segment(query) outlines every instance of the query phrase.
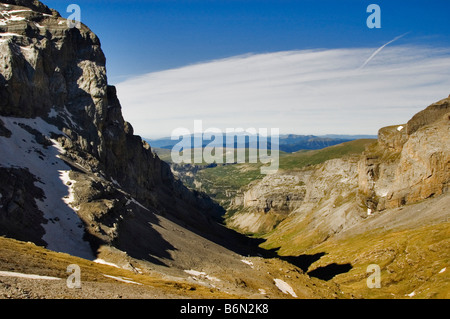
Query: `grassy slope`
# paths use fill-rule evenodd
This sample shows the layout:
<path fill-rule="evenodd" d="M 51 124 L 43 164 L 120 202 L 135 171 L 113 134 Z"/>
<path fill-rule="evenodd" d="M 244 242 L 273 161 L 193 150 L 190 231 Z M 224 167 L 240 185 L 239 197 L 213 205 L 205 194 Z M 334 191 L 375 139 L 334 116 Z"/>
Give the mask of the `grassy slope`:
<path fill-rule="evenodd" d="M 280 150 L 280 169 L 285 170 L 300 169 L 306 166 L 319 164 L 331 159 L 338 158 L 349 155 L 362 153 L 367 146 L 377 141 L 373 139 L 360 139 L 332 146 L 318 150 L 305 150 L 292 153 L 287 153 Z M 162 160 L 171 163 L 171 151 L 166 149 L 155 148 L 153 149 Z M 240 166 L 256 170 L 260 168 L 262 164 L 259 163 L 255 164 L 241 164 L 233 165 L 238 167 Z M 220 166 L 215 168 L 211 168 L 208 170 L 219 170 L 223 167 Z"/>
<path fill-rule="evenodd" d="M 231 276 L 230 281 L 225 289 L 230 290 L 227 294 L 223 289 L 202 285 L 200 279 L 198 284 L 178 277 L 169 276 L 156 272 L 138 274 L 131 271 L 93 262 L 65 254 L 53 252 L 33 244 L 0 237 L 0 271 L 4 271 L 62 278 L 58 281 L 19 279 L 8 277 L 0 277 L 0 299 L 6 298 L 85 299 L 108 299 L 112 298 L 135 299 L 231 299 L 239 299 L 257 295 L 257 299 L 266 297 L 279 299 L 290 298 L 292 296 L 284 294 L 275 286 L 273 278 L 282 278 L 294 288 L 299 298 L 324 298 L 329 299 L 350 297 L 338 289 L 337 284 L 324 282 L 316 278 L 311 278 L 302 272 L 299 268 L 277 258 L 266 259 L 258 257 L 249 257 L 245 258 L 253 265 L 243 266 L 245 272 L 237 276 L 234 272 L 223 274 L 222 279 L 227 276 Z M 66 287 L 66 280 L 70 274 L 66 273 L 67 265 L 76 264 L 81 268 L 81 289 L 70 289 Z M 103 275 L 121 277 L 142 285 L 123 283 Z M 261 287 L 267 294 L 263 296 L 257 292 Z"/>
<path fill-rule="evenodd" d="M 448 213 L 449 194 L 406 206 L 399 209 L 387 210 L 377 214 L 344 232 L 321 243 L 313 242 L 302 234 L 302 229 L 310 222 L 308 218 L 289 224 L 291 226 L 278 233 L 275 238 L 270 237 L 263 245 L 267 249 L 279 249 L 279 254 L 290 256 L 324 254 L 319 260 L 309 266 L 309 271 L 335 264 L 342 265 L 351 265 L 351 270 L 336 275 L 331 281 L 339 285 L 340 289 L 359 298 L 450 298 L 450 229 L 450 220 Z M 369 275 L 367 267 L 372 264 L 377 264 L 381 269 L 381 288 L 371 289 L 367 287 L 366 280 Z"/>
<path fill-rule="evenodd" d="M 339 264 L 351 264 L 353 268 L 348 272 L 337 275 L 331 280 L 338 284 L 343 291 L 352 294 L 358 298 L 450 298 L 450 223 L 446 222 L 436 225 L 427 225 L 411 229 L 399 229 L 387 231 L 380 229 L 343 239 L 335 239 L 325 242 L 306 253 L 311 254 L 325 252 L 325 256 L 311 266 L 310 270 L 334 263 Z M 381 269 L 381 288 L 368 289 L 366 281 L 368 276 L 367 267 L 372 264 L 378 264 Z"/>
<path fill-rule="evenodd" d="M 361 154 L 368 145 L 372 144 L 377 140 L 367 139 L 362 139 L 344 143 L 319 150 L 307 151 L 301 151 L 290 154 L 283 154 L 280 158 L 280 169 L 285 170 L 298 170 L 308 166 L 320 164 L 328 160 L 356 154 Z"/>
<path fill-rule="evenodd" d="M 81 269 L 82 288 L 85 284 L 114 284 L 113 289 L 119 294 L 123 294 L 127 299 L 127 292 L 130 293 L 129 288 L 139 288 L 142 293 L 142 297 L 145 298 L 146 294 L 151 295 L 156 293 L 161 298 L 231 298 L 234 296 L 202 286 L 182 281 L 172 281 L 164 278 L 156 273 L 148 273 L 138 274 L 131 271 L 97 263 L 62 253 L 57 253 L 35 245 L 31 243 L 27 243 L 8 238 L 0 237 L 0 270 L 5 271 L 61 278 L 60 285 L 60 294 L 56 298 L 81 298 L 85 298 L 81 291 L 65 288 L 66 280 L 69 275 L 67 272 L 67 266 L 74 264 L 78 265 Z M 105 277 L 104 275 L 126 278 L 130 280 L 142 284 L 137 286 L 119 282 L 113 279 Z M 93 298 L 107 298 L 107 296 L 101 295 L 94 295 Z M 1 287 L 1 278 L 0 276 L 0 289 Z"/>

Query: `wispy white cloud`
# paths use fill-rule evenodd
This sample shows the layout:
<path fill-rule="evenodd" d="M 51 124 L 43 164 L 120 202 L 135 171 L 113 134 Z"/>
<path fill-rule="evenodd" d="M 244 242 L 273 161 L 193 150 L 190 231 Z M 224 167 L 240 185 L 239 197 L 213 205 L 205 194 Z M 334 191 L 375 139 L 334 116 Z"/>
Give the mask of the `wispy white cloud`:
<path fill-rule="evenodd" d="M 374 55 L 374 48 L 292 51 L 239 56 L 187 66 L 182 68 L 147 74 L 130 79 L 117 85 L 125 119 L 132 123 L 136 133 L 146 137 L 167 136 L 177 127 L 185 127 L 192 130 L 194 119 L 202 119 L 205 127 L 217 127 L 224 130 L 229 127 L 280 128 L 281 133 L 314 134 L 339 133 L 346 134 L 376 134 L 379 128 L 387 125 L 404 123 L 413 115 L 430 104 L 450 94 L 450 50 L 416 46 L 385 46 Z"/>

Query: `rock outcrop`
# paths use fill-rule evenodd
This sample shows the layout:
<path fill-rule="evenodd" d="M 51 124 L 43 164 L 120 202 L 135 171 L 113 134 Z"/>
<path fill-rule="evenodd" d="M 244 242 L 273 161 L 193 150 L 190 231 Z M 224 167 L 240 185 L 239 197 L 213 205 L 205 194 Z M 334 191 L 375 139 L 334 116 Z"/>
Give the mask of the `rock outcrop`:
<path fill-rule="evenodd" d="M 406 124 L 391 126 L 380 129 L 378 141 L 368 146 L 362 155 L 330 160 L 322 164 L 304 168 L 298 171 L 280 172 L 249 185 L 243 197 L 236 201 L 233 209 L 237 211 L 228 221 L 230 226 L 243 232 L 267 234 L 268 241 L 264 244 L 266 248 L 283 247 L 283 253 L 289 253 L 289 247 L 304 250 L 315 246 L 334 236 L 362 223 L 366 219 L 383 211 L 416 203 L 448 192 L 450 177 L 450 98 L 446 98 L 430 106 L 416 115 Z"/>
<path fill-rule="evenodd" d="M 296 174 L 283 173 L 267 176 L 259 181 L 253 182 L 243 194 L 239 194 L 232 202 L 230 209 L 234 209 L 239 212 L 230 217 L 227 221 L 228 226 L 245 233 L 266 233 L 270 231 L 280 222 L 303 203 L 306 193 L 305 180 L 308 180 L 309 176 L 308 171 Z"/>
<path fill-rule="evenodd" d="M 359 183 L 360 189 L 371 209 L 376 210 L 399 207 L 406 204 L 411 204 L 447 192 L 450 179 L 450 98 L 446 98 L 430 106 L 417 114 L 405 125 L 388 127 L 380 130 L 378 143 L 365 152 L 359 164 Z"/>
<path fill-rule="evenodd" d="M 33 242 L 54 250 L 89 259 L 101 258 L 134 272 L 160 270 L 166 275 L 187 276 L 186 270 L 192 274 L 203 274 L 191 280 L 209 280 L 221 276 L 209 286 L 245 289 L 245 296 L 260 296 L 260 291 L 274 288 L 274 276 L 297 282 L 298 296 L 337 296 L 338 287 L 313 280 L 291 265 L 283 270 L 285 263 L 256 259 L 254 264 L 241 256 L 257 252 L 246 248 L 247 240 L 216 222 L 222 211 L 207 195 L 188 189 L 174 177 L 169 166 L 158 158 L 147 143 L 134 134 L 132 126 L 123 119 L 116 89 L 108 85 L 105 65 L 106 61 L 98 37 L 85 26 L 71 28 L 59 14 L 36 0 L 0 0 L 0 235 Z M 372 215 L 382 216 L 384 210 L 418 202 L 448 192 L 450 168 L 449 99 L 444 99 L 419 113 L 406 124 L 380 129 L 378 143 L 368 148 L 363 155 L 338 158 L 294 172 L 285 172 L 270 176 L 252 185 L 234 205 L 244 207 L 231 218 L 231 226 L 247 232 L 266 233 L 265 248 L 280 248 L 280 254 L 299 254 L 360 225 Z M 389 216 L 373 220 L 367 229 L 377 229 L 396 218 L 391 210 Z M 436 198 L 441 206 L 430 213 L 448 218 L 442 208 L 447 202 Z M 410 211 L 408 216 L 420 215 L 421 210 Z M 319 287 L 320 294 L 311 293 Z"/>
<path fill-rule="evenodd" d="M 233 208 L 239 211 L 228 220 L 229 226 L 245 232 L 264 234 L 273 230 L 280 222 L 287 223 L 293 215 L 304 216 L 311 213 L 318 213 L 305 228 L 314 230 L 317 224 L 327 225 L 323 230 L 323 234 L 339 232 L 345 225 L 350 226 L 357 217 L 364 215 L 365 209 L 361 207 L 358 195 L 358 184 L 357 163 L 359 158 L 354 156 L 330 160 L 322 164 L 310 167 L 297 171 L 280 172 L 265 178 L 250 185 L 243 197 L 242 205 Z M 336 214 L 328 214 L 331 209 Z"/>
<path fill-rule="evenodd" d="M 86 26 L 72 27 L 55 11 L 35 0 L 0 1 L 0 117 L 0 151 L 10 154 L 1 160 L 2 174 L 14 174 L 24 177 L 38 188 L 44 192 L 30 191 L 31 185 L 18 185 L 19 189 L 11 190 L 5 185 L 0 190 L 2 194 L 0 212 L 0 234 L 23 239 L 19 234 L 30 223 L 24 218 L 16 218 L 27 211 L 34 216 L 31 220 L 39 220 L 35 230 L 29 229 L 25 240 L 48 245 L 50 240 L 59 248 L 56 238 L 67 231 L 76 233 L 74 227 L 83 228 L 83 240 L 88 240 L 95 256 L 103 245 L 115 247 L 140 258 L 154 261 L 159 257 L 171 259 L 170 251 L 175 245 L 163 239 L 153 228 L 164 218 L 180 228 L 216 242 L 235 240 L 228 230 L 215 221 L 223 211 L 209 197 L 188 189 L 173 176 L 169 166 L 153 153 L 150 146 L 134 133 L 132 126 L 123 119 L 116 89 L 108 84 L 105 65 L 106 60 L 98 37 Z M 64 193 L 68 194 L 64 200 L 68 205 L 53 196 Z M 75 216 L 59 216 L 61 210 L 68 214 L 67 205 Z M 49 210 L 51 199 L 57 202 L 58 209 Z M 76 254 L 76 245 L 72 244 L 69 253 Z M 19 194 L 34 194 L 34 200 Z M 81 243 L 81 239 L 71 238 L 73 242 Z M 81 222 L 68 223 L 79 218 Z"/>
<path fill-rule="evenodd" d="M 0 185 L 0 233 L 3 235 L 25 241 L 31 241 L 41 245 L 45 244 L 42 238 L 46 232 L 42 226 L 43 222 L 47 222 L 35 202 L 35 198 L 41 198 L 45 195 L 42 190 L 33 184 L 38 181 L 32 174 L 25 169 L 17 168 L 6 168 L 0 167 L 0 179 L 2 182 Z"/>

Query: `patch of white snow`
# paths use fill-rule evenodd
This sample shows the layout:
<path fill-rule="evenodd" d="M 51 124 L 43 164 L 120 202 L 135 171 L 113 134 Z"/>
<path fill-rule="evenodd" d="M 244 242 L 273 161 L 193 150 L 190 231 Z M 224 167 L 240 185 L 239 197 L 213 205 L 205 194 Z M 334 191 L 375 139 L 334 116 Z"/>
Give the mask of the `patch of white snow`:
<path fill-rule="evenodd" d="M 3 277 L 10 277 L 21 278 L 39 280 L 61 280 L 61 278 L 46 276 L 35 275 L 19 273 L 15 272 L 0 271 L 0 276 Z"/>
<path fill-rule="evenodd" d="M 275 284 L 279 290 L 285 294 L 290 294 L 292 297 L 297 298 L 297 296 L 295 292 L 291 286 L 287 283 L 280 279 L 274 279 L 275 283 Z"/>
<path fill-rule="evenodd" d="M 131 197 L 131 198 L 128 199 L 126 205 L 127 206 L 131 203 L 133 203 L 148 211 L 150 210 L 144 206 L 136 200 L 135 199 Z"/>
<path fill-rule="evenodd" d="M 243 259 L 240 261 L 252 267 L 253 269 L 253 265 L 254 265 L 252 261 L 248 261 L 248 260 Z"/>
<path fill-rule="evenodd" d="M 94 262 L 100 264 L 111 266 L 117 268 L 122 268 L 117 265 L 113 263 L 105 261 L 105 260 L 98 258 L 93 261 Z"/>
<path fill-rule="evenodd" d="M 35 186 L 43 190 L 45 196 L 42 200 L 36 199 L 36 203 L 40 211 L 44 212 L 44 218 L 49 221 L 41 226 L 46 230 L 42 238 L 47 244 L 47 248 L 54 251 L 67 253 L 82 258 L 93 260 L 94 256 L 88 242 L 84 240 L 84 230 L 81 220 L 74 209 L 66 203 L 65 199 L 71 200 L 70 188 L 61 178 L 61 172 L 70 172 L 70 167 L 58 157 L 63 148 L 54 141 L 54 146 L 45 147 L 37 143 L 34 136 L 25 129 L 19 126 L 19 124 L 27 125 L 48 137 L 51 133 L 64 134 L 55 127 L 40 118 L 29 119 L 6 117 L 0 116 L 6 128 L 12 132 L 11 138 L 0 137 L 0 154 L 2 154 L 2 166 L 28 169 L 30 173 L 36 177 Z"/>
<path fill-rule="evenodd" d="M 126 283 L 139 285 L 143 285 L 140 283 L 138 283 L 129 279 L 129 278 L 124 277 L 114 276 L 103 274 L 103 276 L 119 281 Z"/>
<path fill-rule="evenodd" d="M 17 37 L 21 37 L 23 36 L 15 33 L 6 32 L 2 33 L 0 31 L 0 36 L 3 37 L 13 37 L 13 36 Z"/>
<path fill-rule="evenodd" d="M 195 270 L 183 270 L 187 273 L 195 277 L 205 278 L 209 280 L 218 282 L 221 281 L 221 280 L 215 277 L 208 275 L 204 272 L 200 272 Z"/>

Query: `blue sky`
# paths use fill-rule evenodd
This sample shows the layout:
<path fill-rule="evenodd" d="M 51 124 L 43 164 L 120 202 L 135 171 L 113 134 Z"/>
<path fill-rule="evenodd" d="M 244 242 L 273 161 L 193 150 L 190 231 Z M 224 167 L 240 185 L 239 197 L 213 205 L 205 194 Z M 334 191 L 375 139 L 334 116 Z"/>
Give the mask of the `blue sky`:
<path fill-rule="evenodd" d="M 313 134 L 377 134 L 378 129 L 384 126 L 405 123 L 416 113 L 432 103 L 448 96 L 450 92 L 450 0 L 417 1 L 379 0 L 296 0 L 173 1 L 61 0 L 43 0 L 45 4 L 58 10 L 64 18 L 70 16 L 66 11 L 68 4 L 75 3 L 81 7 L 81 20 L 100 37 L 107 60 L 108 80 L 117 87 L 125 119 L 133 124 L 136 133 L 147 138 L 169 136 L 174 129 L 181 127 L 192 129 L 194 120 L 203 120 L 205 127 L 229 128 L 280 128 L 280 133 Z M 373 3 L 381 7 L 381 29 L 368 29 L 366 22 L 368 17 L 367 6 Z"/>
<path fill-rule="evenodd" d="M 65 18 L 70 14 L 65 12 L 68 4 L 75 3 L 81 6 L 82 12 L 82 21 L 92 29 L 101 39 L 103 48 L 108 59 L 108 73 L 111 82 L 116 83 L 131 75 L 178 67 L 193 63 L 222 58 L 248 53 L 260 53 L 293 50 L 325 48 L 376 47 L 403 33 L 409 32 L 408 41 L 416 43 L 430 43 L 434 45 L 450 45 L 450 23 L 447 16 L 450 11 L 450 2 L 446 0 L 417 1 L 346 0 L 299 0 L 295 1 L 279 0 L 256 1 L 252 0 L 212 1 L 188 0 L 130 0 L 126 1 L 108 0 L 43 0 L 47 5 L 58 10 Z M 366 25 L 367 16 L 366 9 L 372 2 L 381 6 L 382 29 L 369 29 Z"/>

